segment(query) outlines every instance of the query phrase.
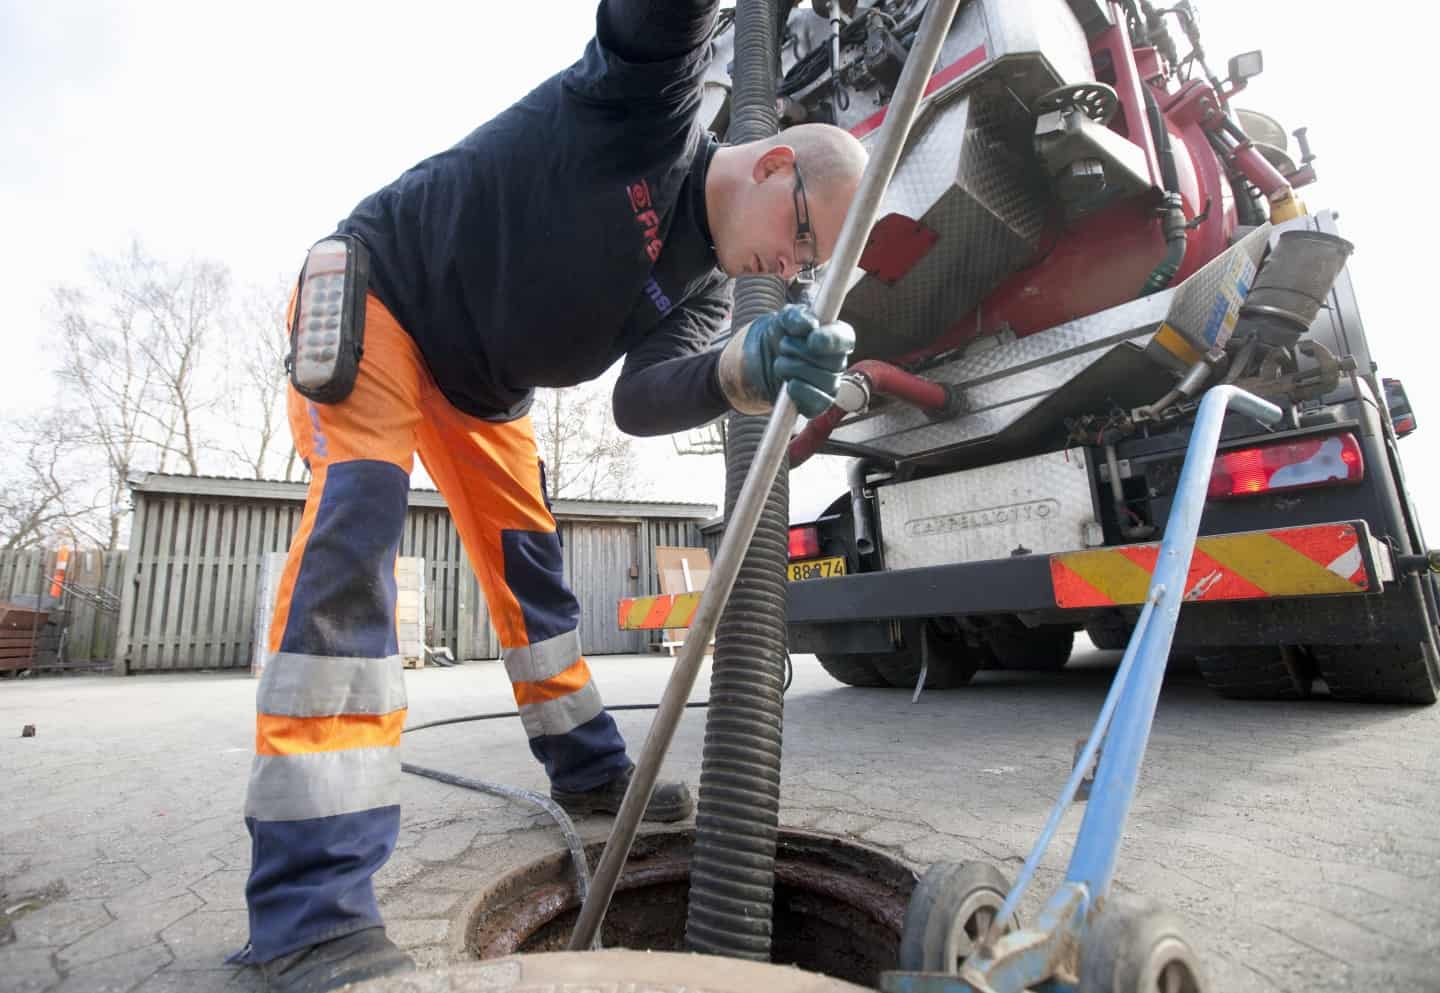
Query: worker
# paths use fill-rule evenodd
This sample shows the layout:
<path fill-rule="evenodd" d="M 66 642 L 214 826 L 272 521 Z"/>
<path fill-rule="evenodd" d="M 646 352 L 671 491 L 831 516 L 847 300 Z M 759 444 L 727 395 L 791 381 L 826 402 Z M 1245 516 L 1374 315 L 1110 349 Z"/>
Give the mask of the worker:
<path fill-rule="evenodd" d="M 732 410 L 761 414 L 786 386 L 801 412 L 813 417 L 830 406 L 855 336 L 842 322 L 821 326 L 809 309 L 792 305 L 725 336 L 731 276 L 762 273 L 793 280 L 829 259 L 865 164 L 863 147 L 839 127 L 809 124 L 757 143 L 721 146 L 696 122 L 716 0 L 601 0 L 595 36 L 580 59 L 446 151 L 426 159 L 365 200 L 308 254 L 291 308 L 289 423 L 311 476 L 305 510 L 282 574 L 257 701 L 256 749 L 244 812 L 253 847 L 248 883 L 249 943 L 234 959 L 259 965 L 271 990 L 313 992 L 414 967 L 384 932 L 371 880 L 395 848 L 399 826 L 397 748 L 407 706 L 396 637 L 394 568 L 416 450 L 444 498 L 487 600 L 530 748 L 548 775 L 553 798 L 574 816 L 617 812 L 634 767 L 580 652 L 577 601 L 563 578 L 562 553 L 527 412 L 535 387 L 566 387 L 595 378 L 624 357 L 612 398 L 616 424 L 631 435 L 658 435 L 698 426 Z M 694 809 L 685 783 L 661 783 L 644 814 L 649 820 L 680 820 Z"/>

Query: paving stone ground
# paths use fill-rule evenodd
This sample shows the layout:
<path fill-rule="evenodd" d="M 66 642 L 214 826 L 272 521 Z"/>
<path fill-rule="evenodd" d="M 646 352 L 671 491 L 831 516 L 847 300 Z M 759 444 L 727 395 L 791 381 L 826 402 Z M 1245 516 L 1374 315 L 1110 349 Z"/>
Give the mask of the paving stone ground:
<path fill-rule="evenodd" d="M 1168 675 L 1115 883 L 1158 900 L 1181 915 L 1217 992 L 1440 991 L 1440 709 L 1222 702 L 1181 669 Z M 49 678 L 0 682 L 0 915 L 0 993 L 258 991 L 257 975 L 222 963 L 247 938 L 243 888 L 250 853 L 240 813 L 251 750 L 254 683 L 244 675 L 222 674 Z M 919 869 L 939 859 L 995 861 L 1012 877 L 1033 842 L 1104 695 L 1116 656 L 1089 652 L 1059 675 L 984 673 L 965 691 L 927 694 L 913 707 L 906 692 L 841 688 L 810 657 L 799 657 L 787 705 L 782 822 L 846 835 L 886 849 Z M 454 959 L 464 904 L 488 879 L 561 846 L 546 819 L 508 801 L 406 776 L 400 848 L 376 880 L 391 935 L 427 966 Z M 513 720 L 421 731 L 403 739 L 405 761 L 542 791 L 546 784 Z M 501 666 L 473 664 L 408 673 L 412 722 L 509 708 L 509 691 Z M 668 660 L 635 656 L 591 660 L 602 690 L 611 703 L 654 702 L 669 672 Z M 698 783 L 705 712 L 689 711 L 683 720 L 665 774 Z M 1082 814 L 1070 813 L 1025 908 L 1030 916 L 1064 869 Z M 637 755 L 651 715 L 616 715 Z M 584 823 L 587 838 L 604 839 L 610 821 Z M 22 724 L 36 724 L 37 737 L 19 738 Z"/>

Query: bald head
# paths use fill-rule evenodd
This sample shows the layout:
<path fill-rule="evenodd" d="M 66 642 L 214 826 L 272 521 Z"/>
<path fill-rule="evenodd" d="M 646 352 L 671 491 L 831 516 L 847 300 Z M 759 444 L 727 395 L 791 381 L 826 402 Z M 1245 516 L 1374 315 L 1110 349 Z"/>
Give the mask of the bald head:
<path fill-rule="evenodd" d="M 706 179 L 706 200 L 711 230 L 721 267 L 730 275 L 765 273 L 791 279 L 806 261 L 804 247 L 797 245 L 801 213 L 807 211 L 818 263 L 829 260 L 867 160 L 865 149 L 849 132 L 828 124 L 802 124 L 787 129 L 774 137 L 718 149 Z"/>
<path fill-rule="evenodd" d="M 867 154 L 863 145 L 849 132 L 833 125 L 813 123 L 792 126 L 772 137 L 747 144 L 762 151 L 781 146 L 788 146 L 793 150 L 807 188 L 827 194 L 837 187 L 854 190 L 867 163 Z"/>

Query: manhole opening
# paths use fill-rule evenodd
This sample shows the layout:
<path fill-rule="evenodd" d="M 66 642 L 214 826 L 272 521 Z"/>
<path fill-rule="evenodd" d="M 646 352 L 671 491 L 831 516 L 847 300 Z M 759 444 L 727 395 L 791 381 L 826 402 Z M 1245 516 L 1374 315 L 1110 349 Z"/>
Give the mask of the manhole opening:
<path fill-rule="evenodd" d="M 882 971 L 895 968 L 905 909 L 917 878 L 909 868 L 884 852 L 832 836 L 783 830 L 778 842 L 773 920 L 772 961 L 874 988 Z M 521 953 L 565 950 L 579 911 L 569 855 L 561 851 L 514 870 L 478 894 L 465 927 L 467 950 L 483 960 Z M 693 830 L 641 835 L 620 879 L 602 931 L 603 947 L 659 951 L 684 951 Z M 593 870 L 604 847 L 599 843 L 587 846 L 586 853 Z"/>

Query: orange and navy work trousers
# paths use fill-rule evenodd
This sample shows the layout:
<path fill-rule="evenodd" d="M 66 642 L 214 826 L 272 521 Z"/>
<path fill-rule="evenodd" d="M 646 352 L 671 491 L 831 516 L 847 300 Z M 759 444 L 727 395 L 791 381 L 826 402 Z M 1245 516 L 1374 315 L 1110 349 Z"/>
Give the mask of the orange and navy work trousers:
<path fill-rule="evenodd" d="M 258 688 L 256 749 L 244 812 L 253 847 L 247 891 L 251 943 L 243 959 L 260 963 L 319 941 L 381 924 L 370 878 L 391 855 L 398 835 L 399 740 L 408 707 L 397 642 L 394 564 L 406 515 L 408 484 L 416 450 L 447 503 L 484 592 L 531 749 L 557 788 L 582 791 L 602 785 L 628 764 L 623 739 L 604 707 L 579 648 L 577 600 L 564 581 L 558 532 L 544 497 L 543 475 L 529 418 L 494 423 L 459 412 L 439 393 L 412 339 L 373 295 L 367 301 L 365 347 L 354 392 L 338 405 L 315 405 L 291 389 L 288 410 L 292 435 L 312 474 L 305 510 L 285 565 L 269 635 L 270 658 Z"/>

